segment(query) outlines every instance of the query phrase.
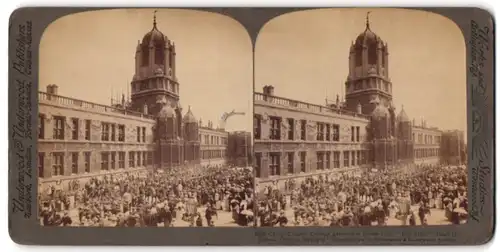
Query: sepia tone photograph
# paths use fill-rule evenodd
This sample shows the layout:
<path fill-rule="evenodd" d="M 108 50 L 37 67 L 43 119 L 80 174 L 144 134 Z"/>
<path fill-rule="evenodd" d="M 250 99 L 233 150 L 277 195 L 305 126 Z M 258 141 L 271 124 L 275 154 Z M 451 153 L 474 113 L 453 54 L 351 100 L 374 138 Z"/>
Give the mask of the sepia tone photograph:
<path fill-rule="evenodd" d="M 252 44 L 247 32 L 237 21 L 223 15 L 201 11 L 166 9 L 118 9 L 82 12 L 62 17 L 50 24 L 44 32 L 40 45 L 40 74 L 38 96 L 38 199 L 40 224 L 46 226 L 95 227 L 226 227 L 254 226 L 254 187 L 252 141 Z"/>
<path fill-rule="evenodd" d="M 451 225 L 465 223 L 468 215 L 467 176 L 466 45 L 461 31 L 454 22 L 441 15 L 418 10 L 386 9 L 339 8 L 298 11 L 271 19 L 260 31 L 255 44 L 255 73 L 253 125 L 255 184 L 255 210 L 257 227 L 330 226 L 334 227 Z"/>

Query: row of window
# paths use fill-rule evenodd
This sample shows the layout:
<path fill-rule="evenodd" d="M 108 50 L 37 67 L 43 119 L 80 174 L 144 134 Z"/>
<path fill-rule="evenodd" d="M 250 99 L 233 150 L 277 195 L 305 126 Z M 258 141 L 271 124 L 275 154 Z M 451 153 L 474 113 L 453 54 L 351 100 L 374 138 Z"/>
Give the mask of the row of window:
<path fill-rule="evenodd" d="M 125 125 L 120 124 L 116 124 L 105 122 L 101 122 L 101 141 L 112 141 L 125 142 Z M 53 134 L 52 138 L 59 140 L 65 140 L 66 117 L 62 116 L 52 116 L 53 124 Z M 78 118 L 71 118 L 71 140 L 80 140 L 79 135 L 80 127 L 82 127 L 81 122 Z M 46 126 L 44 114 L 40 114 L 38 118 L 38 139 L 45 139 L 45 126 Z M 92 121 L 90 120 L 83 120 L 84 134 L 84 140 L 91 140 L 91 133 L 92 129 L 91 125 Z M 140 127 L 138 126 L 136 131 L 137 133 L 137 142 L 146 142 L 146 127 Z"/>
<path fill-rule="evenodd" d="M 226 156 L 226 151 L 224 150 L 203 150 L 202 153 L 202 159 L 209 159 L 222 158 Z"/>
<path fill-rule="evenodd" d="M 216 136 L 212 135 L 199 134 L 199 138 L 201 142 L 201 144 L 210 145 L 227 145 L 227 138 L 225 137 Z"/>
<path fill-rule="evenodd" d="M 340 126 L 337 124 L 332 124 L 320 122 L 317 122 L 316 129 L 317 133 L 316 140 L 319 141 L 340 141 Z M 287 140 L 306 140 L 307 124 L 306 120 L 296 120 L 292 118 L 287 118 Z M 274 140 L 282 140 L 281 138 L 282 118 L 273 116 L 269 117 L 270 122 L 270 126 L 269 139 Z M 258 114 L 254 114 L 254 139 L 261 139 L 262 116 Z M 360 126 L 351 126 L 351 142 L 360 142 Z M 295 136 L 295 127 L 296 121 L 298 121 L 300 125 L 300 136 Z"/>
<path fill-rule="evenodd" d="M 415 137 L 415 133 L 413 133 L 412 136 L 412 140 L 417 143 L 424 144 L 440 144 L 441 138 L 441 136 L 437 136 L 429 135 L 421 133 L 418 133 L 417 138 L 416 140 Z"/>
<path fill-rule="evenodd" d="M 286 170 L 282 170 L 281 157 L 282 153 L 277 152 L 269 153 L 269 161 L 268 166 L 269 176 L 278 176 L 284 174 L 293 174 L 295 169 L 295 152 L 288 152 L 284 155 L 287 155 L 286 164 L 282 167 Z M 320 170 L 340 168 L 341 160 L 340 151 L 318 151 L 316 154 L 316 170 Z M 357 166 L 366 164 L 368 159 L 366 151 L 356 150 L 358 151 L 343 151 L 343 167 Z M 306 173 L 307 152 L 299 152 L 299 162 L 300 172 Z M 262 153 L 255 153 L 256 165 L 256 176 L 261 177 L 262 159 Z"/>
<path fill-rule="evenodd" d="M 423 149 L 416 149 L 415 152 L 415 158 L 423 158 L 434 157 L 438 157 L 440 154 L 440 150 L 437 148 L 427 148 Z"/>
<path fill-rule="evenodd" d="M 125 152 L 121 151 L 117 152 L 100 152 L 101 171 L 105 171 L 125 168 Z M 129 151 L 129 163 L 128 167 L 131 168 L 149 165 L 152 165 L 153 161 L 153 153 L 149 151 Z M 65 152 L 54 152 L 50 153 L 52 161 L 52 176 L 60 176 L 64 175 L 65 159 Z M 71 174 L 79 174 L 79 160 L 81 157 L 79 152 L 70 152 L 70 160 Z M 83 163 L 84 173 L 91 173 L 91 158 L 92 152 L 83 152 Z M 42 152 L 38 152 L 38 171 L 39 177 L 43 177 L 45 166 L 45 157 L 46 153 Z"/>
<path fill-rule="evenodd" d="M 103 122 L 101 124 L 101 141 L 116 141 L 116 128 L 118 128 L 118 140 L 120 142 L 124 142 L 125 140 L 125 126 L 123 125 L 118 125 L 118 127 L 115 124 Z"/>

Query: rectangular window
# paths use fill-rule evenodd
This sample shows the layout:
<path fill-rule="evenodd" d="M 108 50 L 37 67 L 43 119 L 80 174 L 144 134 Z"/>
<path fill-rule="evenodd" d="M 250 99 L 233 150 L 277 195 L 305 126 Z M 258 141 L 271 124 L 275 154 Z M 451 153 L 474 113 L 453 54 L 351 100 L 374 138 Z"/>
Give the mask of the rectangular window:
<path fill-rule="evenodd" d="M 324 139 L 323 131 L 324 127 L 324 124 L 318 122 L 317 125 L 317 141 L 323 141 Z"/>
<path fill-rule="evenodd" d="M 294 140 L 294 119 L 290 118 L 287 119 L 288 125 L 287 133 L 288 137 L 288 140 Z"/>
<path fill-rule="evenodd" d="M 260 178 L 261 174 L 261 160 L 262 154 L 260 153 L 255 153 L 255 173 L 256 171 L 255 176 L 258 178 Z"/>
<path fill-rule="evenodd" d="M 53 153 L 52 172 L 52 176 L 62 176 L 64 173 L 64 153 L 60 152 L 58 153 Z"/>
<path fill-rule="evenodd" d="M 317 152 L 317 170 L 323 170 L 324 168 L 324 152 Z"/>
<path fill-rule="evenodd" d="M 358 125 L 356 128 L 356 142 L 360 142 L 360 128 Z"/>
<path fill-rule="evenodd" d="M 53 133 L 53 139 L 64 140 L 64 139 L 65 131 L 64 133 L 65 125 L 65 117 L 59 116 L 54 116 L 53 119 L 54 124 Z"/>
<path fill-rule="evenodd" d="M 109 153 L 107 152 L 102 152 L 101 155 L 101 169 L 102 171 L 106 171 L 109 170 Z"/>
<path fill-rule="evenodd" d="M 142 163 L 141 160 L 141 152 L 136 152 L 137 154 L 137 167 L 140 167 Z"/>
<path fill-rule="evenodd" d="M 351 142 L 354 142 L 355 140 L 355 127 L 353 126 L 351 126 Z"/>
<path fill-rule="evenodd" d="M 124 142 L 125 138 L 125 125 L 118 125 L 118 141 L 120 142 Z"/>
<path fill-rule="evenodd" d="M 116 169 L 116 152 L 112 152 L 110 153 L 111 155 L 110 166 L 112 170 Z"/>
<path fill-rule="evenodd" d="M 79 122 L 78 118 L 73 118 L 71 119 L 72 123 L 72 140 L 78 140 L 79 128 Z"/>
<path fill-rule="evenodd" d="M 351 161 L 351 165 L 354 166 L 356 165 L 356 151 L 352 151 L 351 154 L 352 154 L 351 158 L 352 156 Z"/>
<path fill-rule="evenodd" d="M 269 175 L 271 176 L 280 175 L 280 153 L 269 153 L 270 158 L 269 169 Z"/>
<path fill-rule="evenodd" d="M 135 166 L 135 153 L 132 151 L 130 151 L 129 154 L 129 168 L 134 168 Z"/>
<path fill-rule="evenodd" d="M 85 120 L 85 140 L 90 140 L 91 138 L 91 120 Z"/>
<path fill-rule="evenodd" d="M 343 153 L 344 163 L 344 167 L 349 167 L 350 165 L 349 159 L 350 153 L 349 151 L 344 151 Z"/>
<path fill-rule="evenodd" d="M 37 162 L 38 168 L 38 177 L 40 177 L 40 178 L 44 176 L 44 163 L 45 163 L 44 161 L 45 153 L 39 152 L 38 155 L 38 164 Z"/>
<path fill-rule="evenodd" d="M 84 163 L 85 173 L 90 173 L 90 162 L 91 152 L 84 152 Z"/>
<path fill-rule="evenodd" d="M 116 141 L 116 126 L 117 125 L 113 124 L 111 126 L 111 141 Z"/>
<path fill-rule="evenodd" d="M 356 151 L 356 163 L 357 165 L 361 165 L 362 164 L 361 159 L 361 151 Z"/>
<path fill-rule="evenodd" d="M 45 123 L 45 115 L 41 114 L 39 114 L 38 119 L 38 139 L 44 139 Z"/>
<path fill-rule="evenodd" d="M 270 129 L 270 139 L 275 140 L 280 140 L 281 138 L 281 118 L 277 117 L 270 117 L 271 126 Z"/>
<path fill-rule="evenodd" d="M 340 166 L 340 152 L 338 151 L 334 151 L 333 154 L 333 168 L 339 168 Z"/>
<path fill-rule="evenodd" d="M 144 127 L 142 127 L 142 141 L 145 142 L 146 142 L 146 128 Z"/>
<path fill-rule="evenodd" d="M 338 142 L 340 138 L 339 125 L 337 124 L 333 124 L 332 127 L 332 141 L 334 141 Z"/>
<path fill-rule="evenodd" d="M 326 169 L 330 169 L 331 167 L 331 151 L 330 153 L 329 151 L 325 153 L 326 157 L 325 166 L 326 164 Z"/>
<path fill-rule="evenodd" d="M 301 152 L 300 155 L 300 161 L 301 169 L 300 171 L 304 173 L 306 172 L 306 152 Z"/>
<path fill-rule="evenodd" d="M 71 166 L 71 170 L 72 174 L 78 174 L 78 153 L 76 152 L 72 152 L 71 155 L 71 161 L 72 159 Z"/>
<path fill-rule="evenodd" d="M 330 138 L 331 128 L 330 124 L 325 124 L 326 131 L 325 135 L 326 139 L 324 140 L 329 141 L 330 141 Z"/>
<path fill-rule="evenodd" d="M 101 141 L 109 141 L 110 125 L 109 123 L 103 123 L 105 122 L 101 123 L 102 128 L 101 137 Z"/>
<path fill-rule="evenodd" d="M 293 152 L 289 152 L 288 154 L 287 152 L 288 158 L 288 166 L 287 173 L 289 174 L 293 174 L 294 172 L 294 154 Z"/>
<path fill-rule="evenodd" d="M 307 124 L 306 120 L 301 120 L 300 125 L 301 136 L 301 140 L 306 140 L 306 122 Z"/>
<path fill-rule="evenodd" d="M 124 169 L 125 167 L 125 152 L 119 152 L 118 157 L 118 168 L 120 169 Z"/>
<path fill-rule="evenodd" d="M 141 133 L 140 135 L 141 128 L 139 127 L 138 126 L 136 130 L 137 136 L 137 142 L 141 142 Z"/>

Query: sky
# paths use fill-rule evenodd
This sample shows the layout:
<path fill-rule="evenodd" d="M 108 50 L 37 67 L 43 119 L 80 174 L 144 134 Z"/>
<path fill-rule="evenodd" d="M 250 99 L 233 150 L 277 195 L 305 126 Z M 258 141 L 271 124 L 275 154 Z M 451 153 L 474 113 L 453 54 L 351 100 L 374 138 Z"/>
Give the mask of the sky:
<path fill-rule="evenodd" d="M 403 106 L 410 119 L 415 118 L 417 123 L 424 119 L 428 126 L 433 126 L 445 130 L 457 129 L 466 131 L 466 80 L 465 41 L 461 31 L 454 22 L 440 15 L 416 10 L 394 9 L 339 9 L 306 10 L 283 15 L 273 19 L 264 26 L 257 37 L 255 48 L 255 92 L 261 92 L 264 85 L 274 85 L 274 95 L 321 105 L 325 105 L 325 97 L 333 101 L 338 93 L 341 97 L 346 92 L 342 90 L 348 74 L 348 59 L 350 44 L 365 30 L 366 14 L 370 10 L 370 29 L 388 43 L 389 57 L 389 73 L 393 86 L 393 100 L 398 114 Z"/>
<path fill-rule="evenodd" d="M 204 124 L 210 119 L 216 126 L 222 114 L 229 111 L 244 112 L 249 116 L 232 117 L 226 124 L 226 130 L 250 130 L 252 126 L 252 44 L 247 32 L 237 21 L 219 14 L 190 10 L 160 9 L 157 13 L 157 26 L 160 31 L 176 44 L 176 68 L 178 80 L 180 84 L 180 103 L 186 112 L 189 105 L 196 118 L 201 118 Z M 111 97 L 121 97 L 122 92 L 126 94 L 135 71 L 135 53 L 138 40 L 142 40 L 143 36 L 152 29 L 154 9 L 122 9 L 120 10 L 101 10 L 68 15 L 54 21 L 44 32 L 40 45 L 40 91 L 45 91 L 48 84 L 55 84 L 59 86 L 59 95 L 71 97 L 109 106 Z"/>

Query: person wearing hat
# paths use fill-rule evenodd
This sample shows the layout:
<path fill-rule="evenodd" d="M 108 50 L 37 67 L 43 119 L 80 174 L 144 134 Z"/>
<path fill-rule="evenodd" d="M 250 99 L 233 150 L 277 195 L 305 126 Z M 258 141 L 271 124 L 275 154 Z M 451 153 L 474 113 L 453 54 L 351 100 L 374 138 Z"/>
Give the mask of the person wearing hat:
<path fill-rule="evenodd" d="M 274 225 L 278 224 L 280 227 L 284 227 L 288 224 L 288 220 L 286 216 L 285 217 L 285 212 L 286 211 L 282 210 L 281 209 L 280 214 L 275 220 Z"/>

